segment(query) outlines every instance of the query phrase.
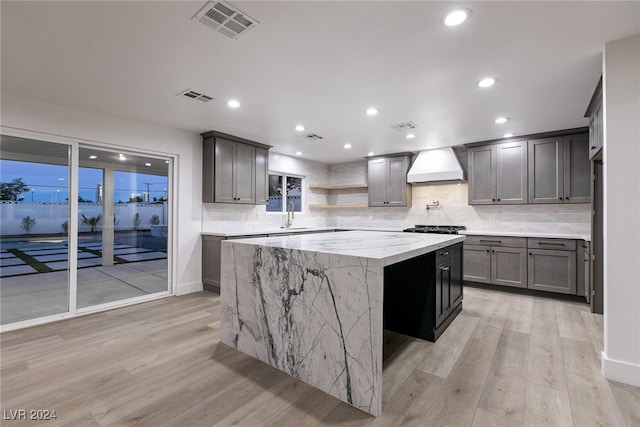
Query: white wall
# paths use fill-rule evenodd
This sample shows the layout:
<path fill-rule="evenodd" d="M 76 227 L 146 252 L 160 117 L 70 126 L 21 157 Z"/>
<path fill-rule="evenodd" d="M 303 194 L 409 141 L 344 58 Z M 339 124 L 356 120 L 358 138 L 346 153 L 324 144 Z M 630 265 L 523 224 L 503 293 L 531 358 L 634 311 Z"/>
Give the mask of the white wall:
<path fill-rule="evenodd" d="M 326 204 L 326 193 L 309 189 L 309 184 L 326 184 L 328 180 L 329 165 L 269 151 L 269 171 L 286 174 L 290 174 L 304 177 L 302 193 L 303 207 L 303 214 L 295 213 L 294 226 L 315 226 L 322 227 L 326 225 L 325 212 L 308 208 L 308 204 Z M 202 231 L 214 231 L 234 229 L 245 229 L 271 227 L 280 227 L 283 222 L 283 214 L 267 213 L 265 205 L 243 205 L 204 203 L 202 209 L 203 224 Z"/>
<path fill-rule="evenodd" d="M 464 182 L 454 183 L 425 183 L 412 185 L 412 194 L 413 202 L 411 208 L 365 208 L 335 209 L 328 212 L 327 225 L 338 227 L 360 226 L 399 229 L 417 224 L 440 225 L 465 225 L 469 230 L 501 231 L 551 232 L 590 235 L 590 204 L 501 205 L 468 206 L 468 184 Z M 367 183 L 367 162 L 361 162 L 331 165 L 329 171 L 333 184 L 360 183 Z M 367 189 L 333 192 L 336 204 L 368 204 Z M 432 204 L 437 200 L 440 206 L 426 210 L 426 203 Z"/>
<path fill-rule="evenodd" d="M 176 291 L 179 294 L 202 289 L 201 276 L 201 181 L 201 166 L 202 140 L 199 134 L 182 131 L 157 125 L 137 122 L 122 118 L 70 108 L 54 104 L 13 97 L 3 93 L 1 125 L 5 129 L 16 132 L 25 131 L 41 133 L 41 140 L 62 141 L 73 140 L 90 143 L 113 149 L 127 149 L 170 156 L 175 158 L 174 166 L 176 178 L 174 200 L 177 207 L 177 229 L 173 231 L 176 239 L 176 249 L 180 256 L 176 256 L 176 268 L 174 272 Z M 37 139 L 37 134 L 30 137 Z"/>
<path fill-rule="evenodd" d="M 603 77 L 605 132 L 604 145 L 604 311 L 605 320 L 604 351 L 602 355 L 602 369 L 605 376 L 610 379 L 630 384 L 640 387 L 640 167 L 640 35 L 607 44 L 604 50 L 604 72 Z"/>

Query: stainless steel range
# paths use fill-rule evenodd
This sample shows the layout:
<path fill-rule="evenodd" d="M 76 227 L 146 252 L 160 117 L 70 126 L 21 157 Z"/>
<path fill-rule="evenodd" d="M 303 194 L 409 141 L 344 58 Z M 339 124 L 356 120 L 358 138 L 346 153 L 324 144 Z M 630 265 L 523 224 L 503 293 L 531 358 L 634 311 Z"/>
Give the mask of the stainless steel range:
<path fill-rule="evenodd" d="M 442 234 L 459 234 L 458 231 L 466 230 L 466 226 L 454 226 L 448 225 L 444 226 L 430 225 L 416 225 L 413 227 L 402 230 L 405 232 L 427 233 Z"/>

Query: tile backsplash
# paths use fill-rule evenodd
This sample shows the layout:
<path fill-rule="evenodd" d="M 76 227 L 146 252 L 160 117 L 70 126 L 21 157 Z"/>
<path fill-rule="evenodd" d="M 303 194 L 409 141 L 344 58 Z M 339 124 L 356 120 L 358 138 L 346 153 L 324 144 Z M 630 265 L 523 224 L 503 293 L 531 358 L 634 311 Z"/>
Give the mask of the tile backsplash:
<path fill-rule="evenodd" d="M 368 204 L 368 195 L 366 189 L 330 191 L 309 189 L 309 184 L 322 184 L 337 185 L 367 183 L 367 161 L 362 161 L 342 164 L 328 165 L 275 153 L 270 153 L 270 170 L 304 176 L 303 196 L 305 207 L 303 214 L 296 214 L 295 226 L 344 227 L 404 228 L 416 224 L 445 225 L 464 225 L 470 230 L 542 232 L 585 234 L 590 234 L 590 204 L 504 205 L 469 206 L 467 202 L 468 183 L 463 182 L 413 184 L 412 189 L 413 202 L 411 208 L 356 208 L 332 209 L 308 208 L 308 204 Z M 283 214 L 266 213 L 264 206 L 231 205 L 223 204 L 203 204 L 203 231 L 232 226 L 280 226 L 283 222 Z M 439 206 L 426 210 L 426 203 L 439 202 Z"/>

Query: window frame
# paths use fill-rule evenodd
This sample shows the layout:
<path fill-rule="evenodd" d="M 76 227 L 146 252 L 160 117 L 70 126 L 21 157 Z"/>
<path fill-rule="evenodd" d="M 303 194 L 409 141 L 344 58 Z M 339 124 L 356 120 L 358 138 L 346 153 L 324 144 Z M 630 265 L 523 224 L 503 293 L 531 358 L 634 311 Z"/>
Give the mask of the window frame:
<path fill-rule="evenodd" d="M 300 211 L 293 211 L 297 214 L 304 214 L 306 211 L 304 202 L 306 198 L 306 193 L 305 184 L 306 176 L 298 174 L 276 171 L 269 170 L 268 173 L 267 182 L 269 182 L 270 175 L 281 176 L 284 190 L 282 196 L 283 197 L 282 210 L 280 211 L 271 211 L 267 210 L 268 200 L 267 201 L 267 205 L 265 205 L 265 210 L 267 214 L 273 214 L 277 215 L 286 213 L 286 205 L 287 195 L 286 182 L 287 178 L 299 178 L 301 181 L 301 195 L 300 193 L 301 200 L 300 207 Z M 267 195 L 267 199 L 270 197 Z"/>

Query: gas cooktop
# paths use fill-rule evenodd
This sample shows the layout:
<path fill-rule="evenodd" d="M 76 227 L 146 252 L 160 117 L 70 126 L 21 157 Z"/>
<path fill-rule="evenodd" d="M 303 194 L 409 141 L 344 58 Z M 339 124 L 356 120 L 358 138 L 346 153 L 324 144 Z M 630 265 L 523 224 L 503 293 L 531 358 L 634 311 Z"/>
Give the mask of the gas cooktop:
<path fill-rule="evenodd" d="M 416 225 L 413 227 L 402 230 L 405 232 L 429 233 L 440 234 L 458 234 L 458 231 L 466 230 L 466 226 L 454 226 L 448 225 L 444 226 L 430 225 Z"/>

